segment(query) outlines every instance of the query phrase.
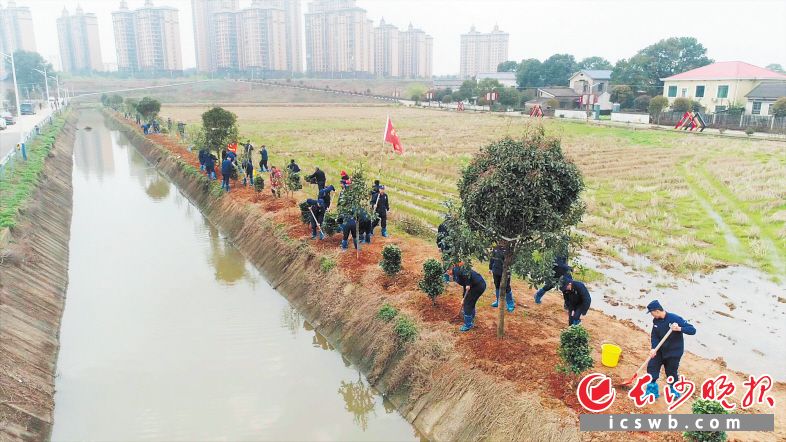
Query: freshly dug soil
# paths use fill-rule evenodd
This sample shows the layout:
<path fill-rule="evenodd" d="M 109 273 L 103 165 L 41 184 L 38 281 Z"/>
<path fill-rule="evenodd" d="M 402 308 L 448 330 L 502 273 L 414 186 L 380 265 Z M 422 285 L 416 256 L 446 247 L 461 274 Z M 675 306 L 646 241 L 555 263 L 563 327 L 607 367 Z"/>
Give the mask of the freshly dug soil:
<path fill-rule="evenodd" d="M 72 114 L 60 134 L 45 164 L 38 188 L 20 211 L 19 222 L 10 232 L 11 238 L 8 246 L 0 250 L 0 440 L 48 440 L 53 422 L 55 369 L 59 345 L 59 331 L 68 281 L 68 258 L 72 204 L 72 153 L 76 129 L 73 125 L 77 117 Z"/>
<path fill-rule="evenodd" d="M 458 332 L 461 290 L 454 285 L 434 304 L 416 288 L 424 260 L 439 256 L 435 245 L 416 238 L 374 236 L 371 245 L 363 245 L 359 260 L 353 250 L 339 251 L 340 235 L 321 241 L 310 241 L 310 227 L 300 222 L 297 201 L 307 198 L 304 192 L 292 198 L 275 198 L 267 191 L 260 194 L 234 185 L 231 193 L 219 197 L 210 194 L 206 179 L 187 173 L 185 165 L 197 166 L 195 154 L 164 135 L 142 136 L 137 128 L 112 115 L 144 155 L 172 179 L 272 282 L 311 322 L 365 372 L 372 383 L 394 401 L 404 415 L 427 437 L 438 440 L 474 439 L 515 440 L 683 440 L 680 433 L 578 433 L 578 414 L 583 413 L 575 398 L 575 378 L 559 375 L 555 369 L 560 363 L 557 352 L 560 331 L 565 328 L 566 319 L 558 292 L 548 293 L 542 305 L 534 305 L 531 288 L 516 280 L 512 286 L 517 299 L 516 311 L 506 318 L 506 337 L 500 340 L 496 338 L 497 310 L 489 306 L 493 298 L 493 284 L 479 301 L 475 329 L 467 333 Z M 632 375 L 649 351 L 649 335 L 631 324 L 592 310 L 582 323 L 590 332 L 596 371 L 608 374 L 618 383 Z M 704 379 L 726 372 L 741 386 L 743 374 L 732 372 L 719 360 L 706 360 L 687 353 L 682 362 L 681 373 L 700 385 Z M 420 337 L 411 343 L 399 343 L 391 324 L 375 318 L 376 312 L 385 301 L 416 321 Z M 401 247 L 404 267 L 398 278 L 386 277 L 379 266 L 382 246 L 391 242 Z M 732 433 L 741 440 L 786 440 L 786 410 L 755 409 L 756 412 L 776 413 L 776 433 Z M 664 401 L 637 410 L 619 387 L 617 400 L 608 413 L 665 413 Z M 615 369 L 600 366 L 600 344 L 611 341 L 623 347 L 623 359 Z M 786 385 L 778 383 L 771 395 L 780 403 L 786 402 Z M 325 257 L 335 260 L 337 268 L 325 274 L 319 265 Z M 689 404 L 677 411 L 689 413 Z"/>

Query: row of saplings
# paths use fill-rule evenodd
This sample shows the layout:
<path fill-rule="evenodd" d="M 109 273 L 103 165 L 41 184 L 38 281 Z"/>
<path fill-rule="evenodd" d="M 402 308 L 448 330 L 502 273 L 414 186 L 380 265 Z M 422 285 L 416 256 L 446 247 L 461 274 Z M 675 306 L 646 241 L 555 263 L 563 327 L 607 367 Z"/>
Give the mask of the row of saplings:
<path fill-rule="evenodd" d="M 482 148 L 462 171 L 458 184 L 460 203 L 446 202 L 446 209 L 441 261 L 432 258 L 425 261 L 419 288 L 434 301 L 445 289 L 447 271 L 471 273 L 473 260 L 486 260 L 494 249 L 502 250 L 503 275 L 498 293 L 507 293 L 509 277 L 513 273 L 527 281 L 530 286 L 559 283 L 553 269 L 554 258 L 568 255 L 569 250 L 578 246 L 579 239 L 573 232 L 585 211 L 580 195 L 584 187 L 583 179 L 577 167 L 563 155 L 559 140 L 546 135 L 542 127 L 532 127 L 520 140 L 503 139 Z M 562 331 L 558 353 L 562 361 L 558 369 L 576 381 L 579 375 L 593 367 L 589 333 L 580 325 L 573 325 Z M 326 234 L 337 233 L 340 216 L 359 216 L 359 212 L 365 210 L 367 189 L 362 178 L 362 171 L 358 171 L 352 187 L 359 186 L 352 192 L 344 192 L 339 196 L 338 213 L 326 217 L 322 227 Z M 402 342 L 414 340 L 418 334 L 414 322 L 386 303 L 377 315 L 381 320 L 390 321 L 396 318 L 394 330 Z M 402 254 L 397 246 L 390 244 L 383 247 L 381 265 L 387 275 L 394 276 L 401 270 Z M 724 409 L 714 401 L 696 400 L 693 405 L 694 414 L 723 413 Z M 727 440 L 724 432 L 689 432 L 684 434 L 685 439 L 699 441 Z M 503 338 L 506 309 L 499 308 L 497 336 Z M 310 214 L 304 212 L 302 221 L 310 222 Z"/>

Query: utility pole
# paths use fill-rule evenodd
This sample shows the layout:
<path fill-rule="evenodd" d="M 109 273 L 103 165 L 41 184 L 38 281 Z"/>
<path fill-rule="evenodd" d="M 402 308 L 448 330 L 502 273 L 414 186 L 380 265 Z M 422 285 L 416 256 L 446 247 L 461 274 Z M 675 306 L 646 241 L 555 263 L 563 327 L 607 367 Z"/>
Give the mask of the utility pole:
<path fill-rule="evenodd" d="M 10 58 L 11 62 L 11 67 L 13 79 L 15 95 L 16 109 L 17 119 L 21 116 L 20 104 L 19 95 L 19 91 L 15 67 L 14 56 L 12 51 L 10 54 L 0 52 L 0 55 Z"/>
<path fill-rule="evenodd" d="M 48 78 L 46 70 L 46 66 L 43 66 L 43 71 L 38 69 L 33 69 L 36 71 L 40 73 L 44 76 L 45 82 L 46 96 L 47 104 L 49 107 L 50 103 L 50 97 L 48 85 Z"/>

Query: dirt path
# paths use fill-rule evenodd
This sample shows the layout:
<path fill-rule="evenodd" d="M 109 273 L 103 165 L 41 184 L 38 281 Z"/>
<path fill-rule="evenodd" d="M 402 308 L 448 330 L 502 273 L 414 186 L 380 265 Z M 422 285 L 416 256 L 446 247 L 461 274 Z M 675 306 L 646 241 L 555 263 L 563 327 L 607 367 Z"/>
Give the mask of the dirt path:
<path fill-rule="evenodd" d="M 506 338 L 500 341 L 495 337 L 496 311 L 489 307 L 494 291 L 489 289 L 478 303 L 477 328 L 470 333 L 458 333 L 460 291 L 453 285 L 434 307 L 416 287 L 424 259 L 438 256 L 438 251 L 432 243 L 410 237 L 374 238 L 373 243 L 364 247 L 359 260 L 351 253 L 339 252 L 340 236 L 334 236 L 323 241 L 310 241 L 310 228 L 300 223 L 295 199 L 274 199 L 269 193 L 256 194 L 253 189 L 234 186 L 228 197 L 236 204 L 255 207 L 272 219 L 292 240 L 304 242 L 319 254 L 335 258 L 339 269 L 348 279 L 369 290 L 382 290 L 386 300 L 418 320 L 425 334 L 438 333 L 449 337 L 461 360 L 467 365 L 500 380 L 509 381 L 519 393 L 535 393 L 544 406 L 577 422 L 577 414 L 581 411 L 575 399 L 575 392 L 572 385 L 554 371 L 559 362 L 556 352 L 560 332 L 565 326 L 566 317 L 561 308 L 561 295 L 550 293 L 541 305 L 533 305 L 531 299 L 532 289 L 519 282 L 514 283 L 518 308 L 507 320 Z M 599 347 L 604 342 L 615 342 L 624 348 L 622 363 L 613 370 L 597 365 L 595 369 L 619 380 L 627 378 L 644 359 L 649 349 L 649 336 L 629 321 L 621 321 L 593 309 L 584 323 L 592 337 L 593 359 L 600 361 Z M 705 379 L 723 373 L 729 374 L 741 386 L 742 374 L 727 369 L 721 360 L 709 360 L 688 353 L 682 362 L 681 373 L 699 384 Z M 382 247 L 390 242 L 401 247 L 404 259 L 403 274 L 392 280 L 384 276 L 378 264 Z M 617 440 L 621 437 L 633 440 L 682 440 L 679 434 L 651 434 L 633 433 L 626 435 L 602 433 L 581 435 L 584 440 Z M 786 440 L 786 411 L 776 409 L 776 433 L 733 434 L 743 440 Z M 620 389 L 620 397 L 608 413 L 637 412 L 656 413 L 665 411 L 662 401 L 652 406 L 637 410 Z M 148 138 L 164 146 L 177 156 L 198 167 L 195 155 L 164 135 L 153 135 Z M 786 385 L 778 383 L 772 393 L 778 403 L 786 403 Z M 678 412 L 689 412 L 689 405 L 684 405 Z M 773 412 L 768 409 L 756 409 L 757 412 Z"/>
<path fill-rule="evenodd" d="M 55 367 L 59 344 L 58 336 L 68 278 L 68 247 L 70 234 L 72 191 L 71 174 L 74 137 L 73 115 L 60 134 L 45 164 L 40 184 L 34 194 L 21 212 L 18 225 L 11 232 L 12 238 L 8 247 L 0 251 L 0 440 L 45 440 L 49 438 L 52 424 Z"/>

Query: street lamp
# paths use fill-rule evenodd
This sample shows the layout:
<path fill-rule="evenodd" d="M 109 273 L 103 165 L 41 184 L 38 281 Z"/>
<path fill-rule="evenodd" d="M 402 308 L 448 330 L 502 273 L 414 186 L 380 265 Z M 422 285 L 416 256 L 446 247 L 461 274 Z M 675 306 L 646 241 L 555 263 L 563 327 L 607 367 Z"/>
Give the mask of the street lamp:
<path fill-rule="evenodd" d="M 46 70 L 46 66 L 45 65 L 43 71 L 38 69 L 33 69 L 37 72 L 38 72 L 44 76 L 45 82 L 46 95 L 47 103 L 48 107 L 50 104 L 50 98 L 48 84 L 48 78 Z"/>
<path fill-rule="evenodd" d="M 11 67 L 14 85 L 15 95 L 16 108 L 17 118 L 21 116 L 20 104 L 19 99 L 19 91 L 17 81 L 13 51 L 11 54 L 7 54 L 0 51 L 0 55 L 4 56 L 9 58 L 11 62 Z"/>
<path fill-rule="evenodd" d="M 60 105 L 61 97 L 60 87 L 59 83 L 59 79 L 55 76 L 50 76 L 48 77 L 54 80 L 55 80 L 57 89 L 57 106 L 59 106 Z"/>

